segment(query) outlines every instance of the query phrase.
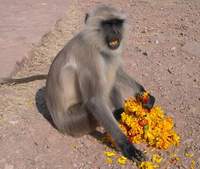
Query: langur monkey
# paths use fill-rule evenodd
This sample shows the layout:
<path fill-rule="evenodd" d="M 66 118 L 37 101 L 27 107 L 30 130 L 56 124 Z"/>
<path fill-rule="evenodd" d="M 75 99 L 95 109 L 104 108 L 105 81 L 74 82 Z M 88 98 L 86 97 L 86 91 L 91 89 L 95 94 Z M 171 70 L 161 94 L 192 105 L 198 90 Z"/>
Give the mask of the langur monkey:
<path fill-rule="evenodd" d="M 131 86 L 135 95 L 145 92 L 144 88 L 123 71 L 121 64 L 121 55 L 124 41 L 125 21 L 125 15 L 121 12 L 114 8 L 106 6 L 100 6 L 93 10 L 85 17 L 85 28 L 65 45 L 66 46 L 60 51 L 51 65 L 46 84 L 46 102 L 48 109 L 57 128 L 62 132 L 74 136 L 80 136 L 94 131 L 98 125 L 102 125 L 105 129 L 112 137 L 118 147 L 126 157 L 133 160 L 140 161 L 144 160 L 144 156 L 142 152 L 136 149 L 120 129 L 109 105 L 111 101 L 116 110 L 123 108 L 122 107 L 122 101 L 121 92 L 117 84 L 120 83 Z M 150 109 L 153 105 L 155 100 L 152 95 L 149 102 L 143 105 Z"/>
<path fill-rule="evenodd" d="M 83 30 L 68 42 L 55 58 L 51 66 L 47 77 L 46 86 L 46 94 L 45 98 L 47 106 L 56 127 L 61 132 L 77 137 L 90 133 L 95 130 L 97 126 L 101 125 L 111 135 L 117 146 L 126 157 L 136 162 L 145 160 L 143 153 L 134 146 L 123 133 L 119 127 L 117 120 L 122 112 L 123 112 L 121 91 L 118 84 L 122 84 L 131 87 L 134 97 L 146 91 L 144 87 L 131 78 L 129 75 L 124 72 L 121 66 L 122 54 L 122 50 L 125 39 L 124 36 L 126 25 L 126 18 L 124 14 L 116 9 L 108 6 L 99 6 L 86 15 L 85 20 L 85 26 Z M 155 102 L 155 98 L 151 94 L 148 102 L 143 104 L 144 107 L 151 108 Z M 118 115 L 113 115 L 112 110 L 109 103 L 111 102 L 116 111 L 118 110 Z"/>

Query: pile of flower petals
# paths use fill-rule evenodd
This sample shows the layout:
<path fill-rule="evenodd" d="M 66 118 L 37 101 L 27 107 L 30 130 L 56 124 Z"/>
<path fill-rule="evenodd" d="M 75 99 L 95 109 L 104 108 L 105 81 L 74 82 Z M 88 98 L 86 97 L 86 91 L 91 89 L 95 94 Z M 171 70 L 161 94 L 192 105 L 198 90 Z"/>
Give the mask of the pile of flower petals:
<path fill-rule="evenodd" d="M 142 104 L 134 99 L 130 98 L 124 101 L 124 111 L 121 116 L 120 127 L 132 142 L 137 144 L 141 143 L 145 143 L 149 146 L 155 147 L 161 149 L 167 149 L 171 146 L 176 145 L 178 145 L 180 141 L 180 138 L 174 130 L 173 128 L 174 126 L 173 119 L 170 117 L 165 115 L 163 110 L 159 106 L 155 106 L 150 110 L 143 108 Z"/>

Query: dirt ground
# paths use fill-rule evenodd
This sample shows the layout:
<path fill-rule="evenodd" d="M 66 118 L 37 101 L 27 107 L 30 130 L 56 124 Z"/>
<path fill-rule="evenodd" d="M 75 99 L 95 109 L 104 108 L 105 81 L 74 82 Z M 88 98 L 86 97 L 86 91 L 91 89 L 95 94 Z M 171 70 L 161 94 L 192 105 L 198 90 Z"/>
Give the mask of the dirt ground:
<path fill-rule="evenodd" d="M 181 136 L 181 145 L 176 149 L 176 153 L 181 159 L 181 165 L 175 166 L 168 166 L 168 169 L 175 169 L 177 168 L 190 169 L 190 164 L 192 159 L 196 161 L 196 169 L 200 168 L 200 58 L 200 4 L 199 0 L 126 0 L 122 1 L 118 0 L 110 0 L 109 3 L 124 10 L 128 16 L 129 28 L 128 41 L 124 51 L 123 59 L 126 70 L 150 91 L 157 99 L 156 103 L 162 106 L 168 114 L 175 118 L 176 130 Z M 60 134 L 49 122 L 43 98 L 44 92 L 45 81 L 36 81 L 31 83 L 12 86 L 0 86 L 0 93 L 0 168 L 5 169 L 98 169 L 111 168 L 116 169 L 121 168 L 125 169 L 136 168 L 134 164 L 129 161 L 126 166 L 121 166 L 115 162 L 109 165 L 105 161 L 104 151 L 112 150 L 102 143 L 98 135 L 93 136 L 89 135 L 79 138 L 74 138 Z M 30 59 L 26 61 L 20 71 L 16 73 L 16 77 L 24 77 L 48 72 L 49 66 L 55 56 L 65 43 L 83 27 L 84 13 L 100 2 L 108 4 L 108 1 L 89 0 L 85 1 L 78 0 L 72 2 L 65 17 L 59 20 L 52 31 L 43 36 L 40 43 L 35 46 L 30 53 Z M 190 158 L 183 156 L 186 150 L 191 152 L 194 156 Z M 161 168 L 167 168 L 164 164 Z"/>
<path fill-rule="evenodd" d="M 42 36 L 52 28 L 53 28 L 55 24 L 58 19 L 64 16 L 67 9 L 69 0 L 28 0 L 30 1 L 24 0 L 8 0 L 10 1 L 4 0 L 0 0 L 1 5 L 0 6 L 0 78 L 12 76 L 20 66 L 20 64 L 24 58 L 28 57 L 28 52 L 33 48 L 34 44 L 37 44 L 40 40 Z"/>

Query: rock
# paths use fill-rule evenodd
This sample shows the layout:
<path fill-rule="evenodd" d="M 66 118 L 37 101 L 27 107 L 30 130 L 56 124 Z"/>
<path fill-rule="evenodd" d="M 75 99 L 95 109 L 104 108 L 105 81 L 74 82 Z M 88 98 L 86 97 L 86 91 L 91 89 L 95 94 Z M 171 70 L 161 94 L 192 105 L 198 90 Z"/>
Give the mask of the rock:
<path fill-rule="evenodd" d="M 186 42 L 186 43 L 182 48 L 182 50 L 188 53 L 193 55 L 198 56 L 200 57 L 200 43 L 192 41 L 188 41 L 190 42 Z"/>

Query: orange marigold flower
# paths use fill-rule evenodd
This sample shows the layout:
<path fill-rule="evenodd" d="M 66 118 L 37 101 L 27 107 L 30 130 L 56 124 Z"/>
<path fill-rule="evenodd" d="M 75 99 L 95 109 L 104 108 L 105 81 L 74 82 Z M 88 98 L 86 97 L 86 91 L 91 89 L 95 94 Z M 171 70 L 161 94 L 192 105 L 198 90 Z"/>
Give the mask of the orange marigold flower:
<path fill-rule="evenodd" d="M 143 108 L 141 103 L 133 98 L 128 98 L 124 103 L 124 111 L 121 116 L 120 127 L 124 133 L 128 136 L 131 141 L 138 144 L 143 142 L 151 146 L 161 149 L 167 149 L 171 146 L 174 145 L 178 145 L 180 141 L 180 137 L 177 134 L 173 129 L 174 125 L 173 119 L 170 117 L 165 115 L 164 112 L 160 106 L 155 106 L 150 110 Z"/>

